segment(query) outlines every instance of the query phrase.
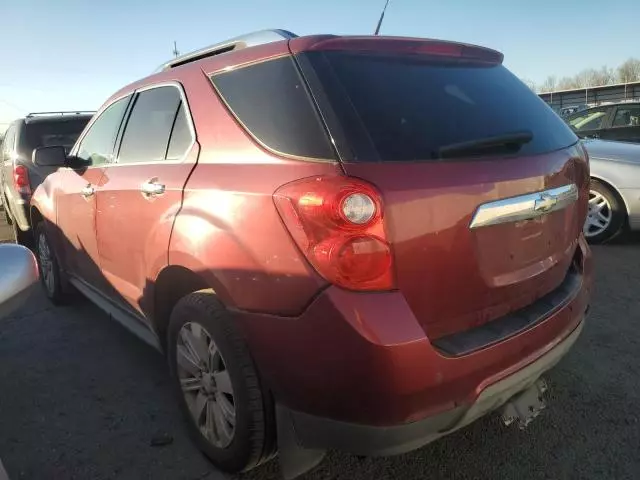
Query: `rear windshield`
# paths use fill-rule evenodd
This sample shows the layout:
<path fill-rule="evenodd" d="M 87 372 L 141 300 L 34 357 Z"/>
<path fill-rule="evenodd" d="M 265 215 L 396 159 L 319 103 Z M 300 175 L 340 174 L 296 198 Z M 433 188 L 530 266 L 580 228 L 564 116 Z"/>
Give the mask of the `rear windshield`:
<path fill-rule="evenodd" d="M 45 146 L 63 146 L 68 151 L 72 148 L 80 134 L 88 122 L 89 118 L 59 121 L 42 121 L 26 124 L 26 136 L 29 150 Z"/>
<path fill-rule="evenodd" d="M 410 161 L 439 159 L 439 148 L 463 142 L 468 142 L 520 132 L 530 132 L 533 138 L 518 150 L 518 155 L 543 153 L 566 147 L 575 143 L 578 139 L 568 126 L 535 94 L 503 66 L 430 59 L 423 57 L 344 52 L 314 52 L 306 54 L 313 69 L 318 76 L 323 90 L 345 129 L 354 132 L 355 123 L 363 133 L 351 143 L 362 144 L 362 138 L 373 144 L 373 148 L 360 149 L 364 154 L 355 152 L 351 160 L 368 161 Z M 375 151 L 374 159 L 369 153 Z"/>

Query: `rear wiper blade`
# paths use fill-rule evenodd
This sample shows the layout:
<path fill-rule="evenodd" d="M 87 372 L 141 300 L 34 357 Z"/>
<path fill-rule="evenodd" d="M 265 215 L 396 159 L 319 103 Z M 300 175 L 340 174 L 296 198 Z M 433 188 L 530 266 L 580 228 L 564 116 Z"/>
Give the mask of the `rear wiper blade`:
<path fill-rule="evenodd" d="M 479 155 L 497 153 L 510 153 L 517 152 L 522 145 L 530 142 L 533 138 L 532 132 L 528 131 L 522 131 L 488 137 L 446 145 L 437 149 L 437 158 L 445 158 L 463 155 Z"/>

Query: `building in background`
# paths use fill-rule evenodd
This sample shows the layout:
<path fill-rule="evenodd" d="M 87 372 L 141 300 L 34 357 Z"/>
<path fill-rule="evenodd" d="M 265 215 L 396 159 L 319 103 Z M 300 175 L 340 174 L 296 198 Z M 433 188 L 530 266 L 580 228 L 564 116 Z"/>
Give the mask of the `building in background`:
<path fill-rule="evenodd" d="M 581 105 L 596 106 L 606 104 L 623 102 L 628 101 L 640 101 L 640 81 L 633 82 L 584 88 L 571 89 L 540 93 L 538 95 L 556 111 L 559 112 L 563 109 L 570 107 Z"/>

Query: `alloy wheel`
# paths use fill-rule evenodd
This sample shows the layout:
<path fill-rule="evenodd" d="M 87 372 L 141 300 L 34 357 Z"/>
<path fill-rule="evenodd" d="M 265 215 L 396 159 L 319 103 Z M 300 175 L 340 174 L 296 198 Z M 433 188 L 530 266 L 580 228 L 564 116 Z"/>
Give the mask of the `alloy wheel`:
<path fill-rule="evenodd" d="M 51 251 L 44 233 L 40 233 L 38 240 L 38 254 L 42 280 L 47 290 L 50 294 L 53 294 L 55 287 L 55 281 L 53 269 L 53 261 Z"/>
<path fill-rule="evenodd" d="M 230 376 L 223 358 L 210 333 L 200 324 L 193 322 L 187 322 L 181 328 L 177 339 L 176 358 L 178 376 L 183 394 L 193 420 L 203 436 L 215 446 L 221 448 L 227 448 L 234 438 L 236 422 L 236 411 L 234 394 Z"/>
<path fill-rule="evenodd" d="M 588 213 L 583 230 L 584 233 L 587 238 L 596 236 L 602 233 L 608 229 L 611 223 L 613 214 L 611 206 L 608 200 L 600 193 L 594 190 L 590 190 L 589 195 Z"/>

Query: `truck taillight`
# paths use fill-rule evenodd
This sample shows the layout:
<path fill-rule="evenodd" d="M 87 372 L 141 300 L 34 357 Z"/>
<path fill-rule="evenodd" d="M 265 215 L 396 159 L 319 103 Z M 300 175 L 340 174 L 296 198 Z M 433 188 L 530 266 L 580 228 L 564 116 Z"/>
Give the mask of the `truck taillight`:
<path fill-rule="evenodd" d="M 21 165 L 15 165 L 13 171 L 13 180 L 14 186 L 17 192 L 21 194 L 30 194 L 31 192 L 30 184 L 29 179 L 28 170 L 25 166 Z"/>
<path fill-rule="evenodd" d="M 383 203 L 380 195 L 373 186 L 361 180 L 348 177 L 313 177 L 285 185 L 274 192 L 274 201 L 281 217 L 297 245 L 320 275 L 333 284 L 352 290 L 389 290 L 394 288 L 393 260 L 383 221 Z"/>

